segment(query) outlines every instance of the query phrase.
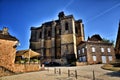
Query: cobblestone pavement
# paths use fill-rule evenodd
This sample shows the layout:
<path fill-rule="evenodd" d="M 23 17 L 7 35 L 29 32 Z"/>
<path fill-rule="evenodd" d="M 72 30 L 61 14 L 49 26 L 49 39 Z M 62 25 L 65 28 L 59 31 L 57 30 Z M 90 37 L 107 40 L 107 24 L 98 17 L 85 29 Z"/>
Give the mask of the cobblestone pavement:
<path fill-rule="evenodd" d="M 49 67 L 51 68 L 46 67 L 46 71 L 42 71 L 34 72 L 19 74 L 10 76 L 0 77 L 0 80 L 93 80 L 93 71 L 94 69 L 95 79 L 96 80 L 120 80 L 120 72 L 115 72 L 101 69 L 102 64 L 97 64 L 99 65 L 90 65 L 75 67 L 56 67 L 56 75 L 55 72 L 55 67 Z M 77 77 L 75 77 L 75 70 L 77 70 Z M 70 72 L 70 77 L 68 77 L 68 69 Z M 59 70 L 60 68 L 60 72 Z"/>

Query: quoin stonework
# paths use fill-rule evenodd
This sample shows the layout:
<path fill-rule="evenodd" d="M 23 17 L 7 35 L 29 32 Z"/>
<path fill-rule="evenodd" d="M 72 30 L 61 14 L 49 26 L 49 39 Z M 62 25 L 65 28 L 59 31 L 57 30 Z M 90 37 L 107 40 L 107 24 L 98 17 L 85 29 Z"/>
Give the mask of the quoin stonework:
<path fill-rule="evenodd" d="M 67 15 L 67 16 L 63 13 L 65 12 L 60 12 L 58 15 L 59 20 L 55 20 L 43 23 L 41 26 L 36 28 L 37 27 L 31 27 L 31 32 L 30 45 L 30 49 L 31 49 L 42 54 L 42 58 L 40 59 L 47 61 L 51 61 L 57 59 L 58 61 L 62 61 L 62 63 L 65 63 L 77 58 L 77 45 L 82 41 L 84 41 L 84 26 L 81 19 L 79 20 L 75 20 L 73 16 L 74 15 Z"/>

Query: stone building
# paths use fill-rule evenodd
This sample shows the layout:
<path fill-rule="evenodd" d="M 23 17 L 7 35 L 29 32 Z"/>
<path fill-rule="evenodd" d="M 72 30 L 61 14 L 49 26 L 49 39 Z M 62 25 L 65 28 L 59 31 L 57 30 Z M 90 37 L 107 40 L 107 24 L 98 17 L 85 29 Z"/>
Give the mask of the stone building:
<path fill-rule="evenodd" d="M 115 60 L 115 55 L 114 48 L 112 43 L 104 42 L 100 36 L 98 35 L 93 35 L 90 39 L 89 37 L 87 41 L 82 41 L 78 46 L 78 61 L 81 62 L 85 62 L 89 64 L 104 63 L 114 62 Z"/>
<path fill-rule="evenodd" d="M 120 21 L 119 24 L 117 36 L 116 42 L 115 49 L 116 58 L 119 59 L 120 59 Z"/>
<path fill-rule="evenodd" d="M 18 39 L 12 36 L 8 33 L 8 28 L 3 28 L 3 30 L 0 30 L 0 66 L 5 66 L 6 67 L 10 66 L 14 64 L 15 59 L 16 55 L 15 57 L 17 44 L 18 43 Z"/>
<path fill-rule="evenodd" d="M 5 28 L 2 29 L 4 30 L 0 30 L 0 72 L 1 72 L 3 73 L 0 73 L 0 77 L 2 75 L 3 77 L 4 73 L 3 75 L 4 72 L 6 76 L 7 75 L 8 75 L 10 74 L 6 74 L 8 71 L 8 73 L 11 72 L 15 73 L 24 72 L 32 71 L 36 71 L 40 70 L 40 65 L 38 64 L 34 65 L 30 64 L 24 64 L 26 65 L 22 64 L 15 64 L 16 52 L 16 48 L 19 41 L 17 38 L 9 34 L 8 30 L 9 29 L 5 27 Z"/>
<path fill-rule="evenodd" d="M 31 32 L 30 45 L 30 49 L 31 49 L 42 54 L 42 59 L 45 60 L 52 61 L 50 60 L 58 59 L 64 62 L 66 59 L 66 61 L 70 61 L 71 59 L 75 59 L 77 56 L 77 48 L 76 46 L 82 41 L 84 41 L 84 26 L 81 19 L 79 20 L 75 20 L 73 16 L 74 15 L 67 15 L 67 16 L 63 13 L 65 12 L 60 12 L 58 16 L 60 18 L 57 20 L 55 20 L 43 23 L 41 26 L 36 28 L 37 27 L 31 27 Z"/>

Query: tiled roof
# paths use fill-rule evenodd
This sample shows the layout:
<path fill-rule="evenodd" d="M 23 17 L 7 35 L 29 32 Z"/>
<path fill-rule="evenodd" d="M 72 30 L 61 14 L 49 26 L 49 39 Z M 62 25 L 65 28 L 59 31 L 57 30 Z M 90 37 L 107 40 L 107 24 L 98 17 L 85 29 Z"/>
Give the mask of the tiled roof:
<path fill-rule="evenodd" d="M 6 35 L 2 34 L 2 31 L 0 31 L 0 39 L 10 40 L 14 41 L 18 41 L 19 40 L 15 37 L 14 37 L 9 34 Z"/>

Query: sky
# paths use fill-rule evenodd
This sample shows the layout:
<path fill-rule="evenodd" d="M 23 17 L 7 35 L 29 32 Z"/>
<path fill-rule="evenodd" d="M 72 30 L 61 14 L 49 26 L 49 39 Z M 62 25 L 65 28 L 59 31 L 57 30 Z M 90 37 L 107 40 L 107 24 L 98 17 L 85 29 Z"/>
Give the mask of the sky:
<path fill-rule="evenodd" d="M 44 23 L 53 20 L 57 20 L 58 18 L 58 13 L 62 11 L 64 11 L 65 15 L 70 15 L 72 14 L 74 16 L 75 20 L 82 19 L 83 21 L 85 34 L 85 38 L 87 41 L 88 36 L 91 36 L 95 34 L 100 34 L 101 37 L 107 39 L 116 41 L 117 34 L 118 30 L 118 26 L 120 19 L 120 0 L 0 0 L 0 30 L 4 29 L 2 28 L 4 27 L 8 27 L 9 31 L 9 33 L 19 39 L 20 44 L 17 48 L 17 50 L 20 50 L 29 49 L 29 42 L 31 34 L 30 28 L 33 27 L 38 27 L 42 25 L 42 23 Z"/>

